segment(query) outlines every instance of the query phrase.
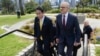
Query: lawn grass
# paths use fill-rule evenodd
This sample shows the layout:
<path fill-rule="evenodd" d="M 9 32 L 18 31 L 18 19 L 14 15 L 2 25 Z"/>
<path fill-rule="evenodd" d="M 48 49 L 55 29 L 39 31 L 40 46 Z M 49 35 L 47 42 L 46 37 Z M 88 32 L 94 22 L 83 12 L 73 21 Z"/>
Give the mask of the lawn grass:
<path fill-rule="evenodd" d="M 12 35 L 9 35 L 5 37 L 0 39 L 0 56 L 14 56 L 20 51 L 24 48 L 31 44 L 31 43 L 34 41 L 30 40 L 16 36 L 11 34 Z"/>
<path fill-rule="evenodd" d="M 35 17 L 34 16 L 33 14 L 27 14 L 23 16 L 20 17 L 22 18 L 17 18 L 17 16 L 15 15 L 3 15 L 1 16 L 0 14 L 0 27 L 4 25 L 12 25 L 20 21 L 25 20 L 31 18 Z M 4 33 L 6 31 L 4 31 L 0 29 L 0 34 Z"/>
<path fill-rule="evenodd" d="M 35 16 L 32 14 L 28 14 L 26 15 L 20 17 L 22 18 L 17 18 L 17 16 L 16 15 L 12 15 L 0 16 L 0 26 L 5 25 L 6 24 L 11 25 L 15 23 L 26 19 L 33 18 Z"/>
<path fill-rule="evenodd" d="M 100 56 L 100 47 L 96 47 L 96 56 Z"/>
<path fill-rule="evenodd" d="M 100 41 L 98 40 L 97 39 L 96 44 L 100 44 Z"/>
<path fill-rule="evenodd" d="M 12 34 L 9 35 L 4 37 L 0 39 L 0 56 L 14 56 L 20 51 L 24 48 L 31 44 L 33 41 L 34 40 L 27 40 L 29 39 L 19 37 Z M 29 18 L 33 18 L 34 16 L 35 15 L 29 14 L 27 15 L 21 16 L 21 17 L 19 20 L 16 15 L 7 15 L 3 16 L 5 15 L 1 16 L 0 14 L 0 27 L 4 25 L 12 25 L 20 21 L 25 20 Z M 5 31 L 1 29 L 0 30 L 0 34 L 4 33 Z"/>
<path fill-rule="evenodd" d="M 1 29 L 0 30 L 0 34 L 4 33 L 5 31 Z"/>

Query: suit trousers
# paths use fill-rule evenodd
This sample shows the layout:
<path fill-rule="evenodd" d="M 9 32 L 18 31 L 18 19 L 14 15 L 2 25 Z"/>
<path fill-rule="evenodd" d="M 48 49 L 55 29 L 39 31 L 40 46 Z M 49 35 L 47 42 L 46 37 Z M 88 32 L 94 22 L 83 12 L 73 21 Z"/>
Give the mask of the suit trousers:
<path fill-rule="evenodd" d="M 73 46 L 74 45 L 70 45 L 66 44 L 63 42 L 64 43 L 59 43 L 58 46 L 58 54 L 60 54 L 62 56 L 72 56 Z M 66 45 L 67 47 L 67 52 L 64 51 L 65 47 Z"/>
<path fill-rule="evenodd" d="M 52 56 L 51 52 L 50 51 L 50 42 L 46 40 L 37 40 L 37 50 L 41 55 L 46 56 Z"/>

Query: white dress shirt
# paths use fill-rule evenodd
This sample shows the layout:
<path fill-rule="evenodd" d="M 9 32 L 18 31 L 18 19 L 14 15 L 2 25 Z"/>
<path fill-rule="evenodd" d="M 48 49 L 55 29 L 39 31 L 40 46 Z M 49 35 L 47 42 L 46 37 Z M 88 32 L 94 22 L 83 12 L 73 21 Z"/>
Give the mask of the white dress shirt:
<path fill-rule="evenodd" d="M 64 15 L 65 15 L 65 25 L 66 25 L 68 17 L 68 12 L 65 14 L 62 14 L 62 24 L 63 22 L 63 21 L 64 17 L 63 19 Z"/>

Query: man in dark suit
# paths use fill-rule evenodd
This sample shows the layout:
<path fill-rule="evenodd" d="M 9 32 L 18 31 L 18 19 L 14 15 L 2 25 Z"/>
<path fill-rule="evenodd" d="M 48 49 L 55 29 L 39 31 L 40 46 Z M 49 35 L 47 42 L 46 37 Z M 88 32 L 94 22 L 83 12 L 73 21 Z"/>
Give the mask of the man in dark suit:
<path fill-rule="evenodd" d="M 59 56 L 72 56 L 73 45 L 76 46 L 78 46 L 80 43 L 80 37 L 81 33 L 78 21 L 76 16 L 72 15 L 73 14 L 68 13 L 69 9 L 69 3 L 67 2 L 62 2 L 60 6 L 61 14 L 57 15 L 56 20 L 56 28 L 57 32 L 56 37 L 57 37 L 56 40 L 58 43 L 58 50 Z M 67 53 L 64 52 L 64 49 L 66 45 L 67 47 Z"/>
<path fill-rule="evenodd" d="M 51 30 L 53 26 L 52 22 L 49 18 L 44 15 L 44 11 L 41 7 L 37 7 L 39 8 L 36 8 L 36 11 L 37 17 L 35 17 L 34 24 L 34 34 L 35 38 L 37 41 L 37 50 L 41 55 L 46 56 L 51 56 L 50 49 L 50 45 L 52 41 L 51 32 L 53 30 Z"/>

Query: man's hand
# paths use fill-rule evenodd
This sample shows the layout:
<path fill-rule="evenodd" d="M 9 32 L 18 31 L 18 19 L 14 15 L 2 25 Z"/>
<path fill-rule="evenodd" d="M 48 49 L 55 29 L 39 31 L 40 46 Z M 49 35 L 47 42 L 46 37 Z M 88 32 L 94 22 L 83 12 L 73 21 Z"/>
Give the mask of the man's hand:
<path fill-rule="evenodd" d="M 59 43 L 59 39 L 57 38 L 56 37 L 56 42 Z"/>
<path fill-rule="evenodd" d="M 52 48 L 54 45 L 54 43 L 52 42 L 50 44 Z"/>
<path fill-rule="evenodd" d="M 36 36 L 35 38 L 34 36 L 34 40 L 37 40 Z"/>
<path fill-rule="evenodd" d="M 78 43 L 76 42 L 75 41 L 74 46 L 77 46 L 81 44 L 82 43 Z"/>

